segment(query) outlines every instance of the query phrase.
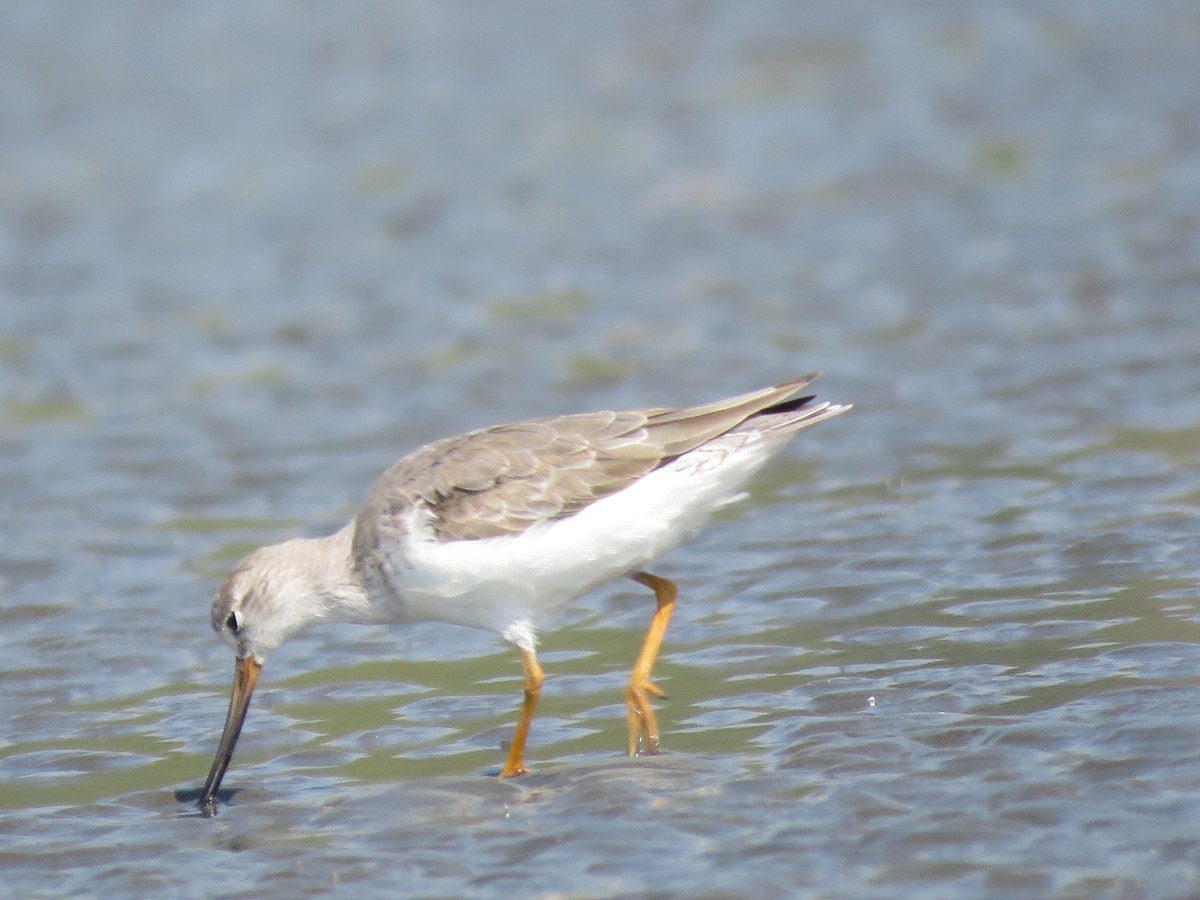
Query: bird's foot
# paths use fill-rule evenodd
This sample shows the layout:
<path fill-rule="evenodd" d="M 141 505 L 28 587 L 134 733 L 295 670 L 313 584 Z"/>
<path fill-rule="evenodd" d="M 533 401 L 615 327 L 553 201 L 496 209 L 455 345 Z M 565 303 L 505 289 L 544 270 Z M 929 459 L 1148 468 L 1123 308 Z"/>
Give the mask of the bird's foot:
<path fill-rule="evenodd" d="M 632 756 L 657 754 L 659 748 L 660 738 L 656 715 L 650 701 L 651 695 L 660 699 L 666 699 L 666 693 L 647 678 L 640 678 L 633 676 L 624 693 L 627 712 L 628 736 L 628 754 Z"/>

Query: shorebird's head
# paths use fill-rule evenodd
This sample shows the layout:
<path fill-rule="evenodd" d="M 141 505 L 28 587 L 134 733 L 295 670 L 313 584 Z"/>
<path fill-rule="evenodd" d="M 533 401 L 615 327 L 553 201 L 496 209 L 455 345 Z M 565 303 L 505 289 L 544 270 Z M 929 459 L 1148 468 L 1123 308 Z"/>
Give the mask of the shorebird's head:
<path fill-rule="evenodd" d="M 268 656 L 286 640 L 321 616 L 321 604 L 304 561 L 309 552 L 301 539 L 258 549 L 239 563 L 221 585 L 212 604 L 211 626 L 236 653 L 235 673 L 227 718 L 214 761 L 200 800 L 201 811 L 208 817 L 216 813 L 216 793 L 233 754 L 260 671 Z"/>
<path fill-rule="evenodd" d="M 299 539 L 260 548 L 246 557 L 231 571 L 218 590 L 211 608 L 212 629 L 236 652 L 238 658 L 252 658 L 261 666 L 273 651 L 320 616 L 319 606 L 314 595 L 314 587 L 304 564 L 308 541 Z"/>

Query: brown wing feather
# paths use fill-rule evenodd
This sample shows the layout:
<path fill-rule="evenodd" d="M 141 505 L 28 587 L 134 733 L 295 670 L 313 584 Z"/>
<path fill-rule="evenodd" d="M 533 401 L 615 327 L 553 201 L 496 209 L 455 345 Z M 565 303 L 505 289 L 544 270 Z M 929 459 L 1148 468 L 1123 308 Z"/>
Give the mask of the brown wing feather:
<path fill-rule="evenodd" d="M 571 515 L 594 501 L 622 489 L 659 466 L 731 430 L 755 414 L 792 396 L 814 376 L 713 403 L 690 408 L 591 413 L 533 420 L 479 430 L 426 445 L 393 464 L 376 483 L 358 520 L 361 531 L 374 531 L 379 516 L 397 516 L 413 504 L 424 504 L 432 514 L 435 534 L 443 540 L 469 540 L 519 533 L 540 520 Z"/>

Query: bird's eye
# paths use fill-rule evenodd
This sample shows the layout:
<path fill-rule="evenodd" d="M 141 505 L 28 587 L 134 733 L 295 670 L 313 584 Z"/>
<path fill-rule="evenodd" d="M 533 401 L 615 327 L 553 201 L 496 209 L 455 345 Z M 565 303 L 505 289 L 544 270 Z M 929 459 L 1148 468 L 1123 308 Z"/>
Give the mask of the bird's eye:
<path fill-rule="evenodd" d="M 225 623 L 226 626 L 232 634 L 237 634 L 240 626 L 237 613 L 231 611 Z"/>

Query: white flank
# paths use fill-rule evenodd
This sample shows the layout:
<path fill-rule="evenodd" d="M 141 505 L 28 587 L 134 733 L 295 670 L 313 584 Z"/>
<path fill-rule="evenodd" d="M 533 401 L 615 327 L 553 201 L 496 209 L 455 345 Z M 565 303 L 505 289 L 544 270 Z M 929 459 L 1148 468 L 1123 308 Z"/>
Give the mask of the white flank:
<path fill-rule="evenodd" d="M 384 572 L 403 608 L 403 618 L 440 620 L 496 631 L 518 646 L 532 649 L 540 613 L 560 607 L 602 582 L 631 571 L 677 546 L 689 532 L 704 523 L 715 510 L 736 499 L 741 488 L 796 431 L 736 432 L 720 437 L 570 516 L 541 523 L 518 535 L 475 540 L 443 542 L 434 538 L 428 509 L 413 509 L 406 534 L 385 555 Z"/>

